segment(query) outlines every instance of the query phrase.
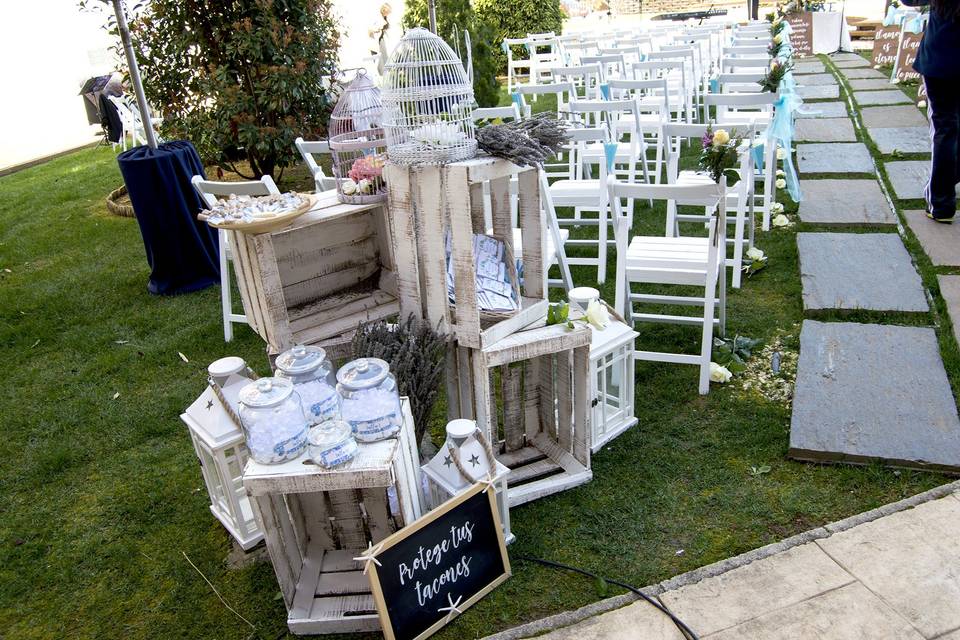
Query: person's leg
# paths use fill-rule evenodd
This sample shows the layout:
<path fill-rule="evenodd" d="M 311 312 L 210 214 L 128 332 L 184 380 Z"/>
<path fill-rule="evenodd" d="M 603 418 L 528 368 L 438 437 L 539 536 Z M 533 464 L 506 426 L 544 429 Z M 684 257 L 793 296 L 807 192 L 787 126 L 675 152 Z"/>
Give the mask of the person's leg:
<path fill-rule="evenodd" d="M 955 83 L 950 80 L 927 77 L 925 81 L 927 87 L 932 147 L 932 159 L 930 180 L 926 189 L 928 207 L 935 218 L 950 218 L 956 213 L 956 200 L 955 189 L 959 168 L 958 161 L 958 135 L 960 135 L 960 99 L 954 89 Z"/>

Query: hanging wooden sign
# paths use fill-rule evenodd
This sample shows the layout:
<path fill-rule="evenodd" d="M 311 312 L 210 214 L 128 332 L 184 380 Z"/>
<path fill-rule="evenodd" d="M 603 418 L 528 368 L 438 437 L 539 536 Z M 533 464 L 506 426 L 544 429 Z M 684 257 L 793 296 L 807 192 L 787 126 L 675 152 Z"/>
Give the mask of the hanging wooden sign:
<path fill-rule="evenodd" d="M 790 37 L 791 46 L 795 55 L 800 56 L 807 56 L 813 54 L 813 21 L 811 12 L 797 12 L 787 16 L 786 19 L 792 30 Z"/>
<path fill-rule="evenodd" d="M 429 637 L 510 577 L 511 571 L 493 486 L 480 482 L 374 546 L 364 558 L 385 640 L 420 640 Z"/>
<path fill-rule="evenodd" d="M 923 33 L 913 33 L 905 30 L 901 33 L 895 67 L 893 73 L 893 78 L 900 82 L 908 80 L 918 80 L 922 77 L 915 71 L 912 66 L 919 52 L 919 47 L 923 37 Z"/>
<path fill-rule="evenodd" d="M 872 65 L 893 65 L 896 61 L 901 30 L 900 25 L 893 25 L 889 26 L 883 26 L 876 30 L 872 55 Z"/>

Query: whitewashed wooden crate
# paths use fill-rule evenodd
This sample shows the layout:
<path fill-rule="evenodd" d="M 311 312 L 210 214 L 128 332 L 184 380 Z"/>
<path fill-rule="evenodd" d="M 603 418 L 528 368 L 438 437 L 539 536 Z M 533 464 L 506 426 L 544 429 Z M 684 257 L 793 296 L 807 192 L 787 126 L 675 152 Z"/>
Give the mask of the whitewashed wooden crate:
<path fill-rule="evenodd" d="M 505 160 L 482 156 L 473 159 L 440 166 L 404 166 L 388 163 L 384 172 L 388 187 L 388 211 L 397 268 L 397 289 L 401 316 L 412 314 L 453 335 L 461 346 L 473 348 L 487 347 L 510 334 L 543 320 L 547 310 L 545 256 L 547 225 L 541 206 L 537 169 L 521 169 Z M 509 318 L 482 321 L 476 301 L 476 278 L 472 234 L 491 234 L 505 243 L 516 258 L 523 258 L 523 275 L 520 310 Z M 516 175 L 519 183 L 519 201 L 516 225 L 522 236 L 522 252 L 514 245 L 514 226 L 510 204 L 510 179 Z M 457 300 L 455 306 L 449 303 L 446 284 L 446 237 L 449 230 Z M 491 221 L 484 220 L 484 185 L 490 192 Z"/>
<path fill-rule="evenodd" d="M 590 455 L 590 399 L 589 360 L 591 331 L 583 326 L 572 329 L 556 325 L 520 331 L 484 349 L 455 349 L 455 366 L 447 372 L 456 382 L 456 391 L 448 396 L 448 403 L 460 417 L 474 419 L 497 446 L 497 460 L 511 470 L 507 478 L 510 507 L 515 506 L 589 482 L 592 478 Z"/>
<path fill-rule="evenodd" d="M 318 344 L 338 355 L 337 348 L 346 345 L 361 322 L 387 317 L 398 313 L 396 268 L 383 203 L 357 205 L 340 203 L 333 191 L 319 195 L 314 207 L 287 227 L 267 233 L 253 234 L 229 231 L 239 289 L 248 323 L 267 343 L 269 353 L 275 355 L 297 344 Z"/>
<path fill-rule="evenodd" d="M 279 465 L 263 465 L 249 460 L 242 481 L 262 527 L 266 544 L 288 612 L 288 628 L 294 634 L 323 634 L 379 630 L 380 626 L 368 582 L 361 565 L 353 560 L 363 552 L 371 542 L 375 544 L 422 515 L 424 511 L 421 493 L 419 457 L 415 444 L 414 425 L 406 397 L 401 400 L 404 423 L 398 437 L 360 446 L 356 458 L 338 468 L 327 470 L 313 464 L 304 456 Z"/>

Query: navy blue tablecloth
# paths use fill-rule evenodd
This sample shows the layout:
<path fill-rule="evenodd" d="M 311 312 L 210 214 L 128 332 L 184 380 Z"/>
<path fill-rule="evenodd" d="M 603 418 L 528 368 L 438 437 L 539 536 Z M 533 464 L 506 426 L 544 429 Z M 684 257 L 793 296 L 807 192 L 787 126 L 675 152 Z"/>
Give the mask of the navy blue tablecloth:
<path fill-rule="evenodd" d="M 159 145 L 157 149 L 140 146 L 119 154 L 118 161 L 141 232 L 151 273 L 147 289 L 153 294 L 174 294 L 190 292 L 219 283 L 219 245 L 216 231 L 197 219 L 197 214 L 205 207 L 191 183 L 193 175 L 204 175 L 202 163 L 193 145 L 187 141 L 171 141 Z"/>

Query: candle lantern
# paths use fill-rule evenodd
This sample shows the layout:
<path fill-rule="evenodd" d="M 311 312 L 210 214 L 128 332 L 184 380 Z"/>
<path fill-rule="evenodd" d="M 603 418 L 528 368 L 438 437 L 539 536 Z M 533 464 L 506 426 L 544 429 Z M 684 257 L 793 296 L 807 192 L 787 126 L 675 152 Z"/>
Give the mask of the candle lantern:
<path fill-rule="evenodd" d="M 509 508 L 507 485 L 508 468 L 496 460 L 488 442 L 473 420 L 458 419 L 448 422 L 446 429 L 446 440 L 436 455 L 421 468 L 427 479 L 427 502 L 432 510 L 477 482 L 493 477 L 497 503 L 506 543 L 511 544 L 515 538 L 510 529 Z"/>
<path fill-rule="evenodd" d="M 595 452 L 608 442 L 636 424 L 634 401 L 635 374 L 634 367 L 634 343 L 637 333 L 619 315 L 607 307 L 609 318 L 607 326 L 600 330 L 593 326 L 590 350 L 591 409 L 591 451 Z M 596 301 L 606 306 L 599 298 L 599 291 L 588 287 L 578 287 L 570 291 L 568 295 L 571 307 L 576 306 L 580 309 L 571 309 L 572 313 L 585 312 L 591 301 Z"/>
<path fill-rule="evenodd" d="M 195 450 L 201 464 L 201 470 L 210 499 L 210 510 L 243 549 L 248 550 L 264 539 L 242 484 L 242 471 L 249 455 L 237 415 L 238 391 L 255 376 L 240 357 L 228 357 L 216 361 L 207 368 L 210 375 L 208 386 L 200 396 L 181 414 L 181 418 L 188 427 Z"/>

